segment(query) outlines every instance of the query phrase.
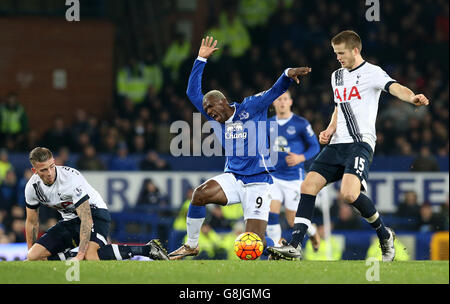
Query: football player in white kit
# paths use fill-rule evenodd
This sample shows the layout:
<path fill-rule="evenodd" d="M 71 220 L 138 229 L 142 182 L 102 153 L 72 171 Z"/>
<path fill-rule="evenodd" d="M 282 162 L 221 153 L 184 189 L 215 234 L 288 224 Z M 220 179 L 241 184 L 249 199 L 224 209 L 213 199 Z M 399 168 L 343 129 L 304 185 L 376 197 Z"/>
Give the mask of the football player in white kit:
<path fill-rule="evenodd" d="M 364 60 L 361 55 L 362 44 L 359 35 L 353 31 L 346 30 L 338 34 L 331 40 L 331 45 L 342 67 L 331 74 L 331 82 L 334 95 L 335 109 L 328 127 L 319 134 L 319 142 L 327 146 L 321 151 L 311 166 L 310 170 L 301 186 L 301 196 L 295 219 L 295 223 L 290 242 L 281 247 L 271 247 L 267 249 L 270 253 L 286 259 L 301 259 L 301 243 L 310 224 L 317 194 L 325 185 L 342 179 L 340 192 L 347 203 L 351 204 L 372 227 L 376 232 L 380 242 L 383 261 L 392 261 L 395 256 L 394 241 L 395 235 L 392 229 L 385 226 L 371 199 L 360 191 L 367 189 L 368 170 L 374 153 L 376 137 L 375 125 L 381 91 L 387 92 L 403 101 L 410 103 L 416 106 L 428 105 L 430 101 L 422 94 L 415 94 L 408 88 L 398 83 L 379 67 Z"/>
<path fill-rule="evenodd" d="M 64 260 L 68 258 L 75 260 L 119 260 L 131 258 L 136 255 L 144 256 L 159 260 L 168 260 L 167 253 L 158 240 L 153 240 L 142 246 L 134 246 L 111 244 L 107 243 L 111 218 L 106 205 L 99 193 L 89 184 L 79 171 L 69 167 L 56 165 L 51 151 L 46 148 L 38 147 L 30 152 L 30 160 L 34 174 L 28 182 L 25 188 L 26 210 L 26 237 L 28 248 L 27 260 Z M 41 204 L 59 211 L 63 218 L 38 239 L 39 223 L 38 209 Z M 76 255 L 70 250 L 78 246 L 79 248 Z"/>

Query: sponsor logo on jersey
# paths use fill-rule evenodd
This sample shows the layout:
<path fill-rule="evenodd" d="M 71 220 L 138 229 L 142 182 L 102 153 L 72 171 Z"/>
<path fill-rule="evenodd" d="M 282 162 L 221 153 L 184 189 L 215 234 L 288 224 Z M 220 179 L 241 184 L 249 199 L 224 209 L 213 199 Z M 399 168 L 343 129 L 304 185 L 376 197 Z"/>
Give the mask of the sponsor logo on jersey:
<path fill-rule="evenodd" d="M 247 132 L 245 132 L 243 126 L 242 122 L 238 121 L 240 122 L 231 123 L 226 125 L 225 139 L 246 139 L 247 137 Z"/>
<path fill-rule="evenodd" d="M 336 88 L 334 92 L 335 97 L 335 101 L 339 100 L 339 102 L 347 102 L 352 100 L 353 99 L 357 99 L 361 100 L 361 97 L 357 87 L 356 86 L 352 86 L 348 91 L 346 87 L 342 88 Z"/>

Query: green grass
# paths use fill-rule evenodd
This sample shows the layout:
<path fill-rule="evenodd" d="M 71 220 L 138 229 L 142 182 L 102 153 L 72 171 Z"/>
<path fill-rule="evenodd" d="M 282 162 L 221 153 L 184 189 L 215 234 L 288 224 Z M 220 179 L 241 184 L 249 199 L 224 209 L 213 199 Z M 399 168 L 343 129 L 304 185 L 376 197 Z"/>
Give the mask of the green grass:
<path fill-rule="evenodd" d="M 80 282 L 70 282 L 66 280 L 66 273 L 71 266 L 67 266 L 64 262 L 0 262 L 0 284 L 35 283 L 94 283 L 103 284 L 114 283 L 173 284 L 192 283 L 239 284 L 248 283 L 259 284 L 264 283 L 268 284 L 339 283 L 347 284 L 357 283 L 370 284 L 377 283 L 386 284 L 397 283 L 401 284 L 412 283 L 434 283 L 449 284 L 449 261 L 419 261 L 380 263 L 380 280 L 371 282 L 366 280 L 366 273 L 370 266 L 366 266 L 365 261 L 338 261 L 332 262 L 290 261 L 202 261 L 187 260 L 185 261 L 152 261 L 148 262 L 138 261 L 84 261 L 80 263 Z"/>

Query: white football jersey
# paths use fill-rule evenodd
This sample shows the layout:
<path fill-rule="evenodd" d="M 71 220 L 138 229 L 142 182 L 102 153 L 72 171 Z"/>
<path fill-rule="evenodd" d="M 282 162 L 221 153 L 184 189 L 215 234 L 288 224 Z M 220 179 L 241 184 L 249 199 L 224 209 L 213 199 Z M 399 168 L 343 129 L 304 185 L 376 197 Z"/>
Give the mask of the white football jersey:
<path fill-rule="evenodd" d="M 331 80 L 335 104 L 338 108 L 337 124 L 337 128 L 331 139 L 330 144 L 361 142 L 366 142 L 371 146 L 373 151 L 375 151 L 376 134 L 375 126 L 378 108 L 379 98 L 382 91 L 388 92 L 389 85 L 397 81 L 393 79 L 380 67 L 365 61 L 357 67 L 351 70 L 344 68 L 338 69 L 332 73 Z"/>
<path fill-rule="evenodd" d="M 107 206 L 100 195 L 86 180 L 78 170 L 65 166 L 56 166 L 56 178 L 54 183 L 49 186 L 45 185 L 41 178 L 35 173 L 26 184 L 25 191 L 26 207 L 36 209 L 42 204 L 51 208 L 58 210 L 62 216 L 64 220 L 68 220 L 77 218 L 76 208 L 82 203 L 88 200 L 91 208 L 107 209 Z"/>

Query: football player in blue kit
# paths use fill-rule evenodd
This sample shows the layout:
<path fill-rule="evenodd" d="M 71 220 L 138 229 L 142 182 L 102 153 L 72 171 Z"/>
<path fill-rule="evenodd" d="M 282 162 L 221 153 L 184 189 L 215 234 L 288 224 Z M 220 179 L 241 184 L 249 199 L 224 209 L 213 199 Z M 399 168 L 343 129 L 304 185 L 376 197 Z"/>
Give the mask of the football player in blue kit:
<path fill-rule="evenodd" d="M 271 173 L 273 180 L 270 193 L 271 199 L 270 211 L 268 220 L 267 235 L 274 241 L 275 245 L 279 244 L 282 233 L 279 217 L 282 204 L 284 204 L 285 210 L 285 215 L 287 222 L 290 227 L 294 227 L 294 220 L 300 197 L 300 190 L 301 184 L 305 176 L 305 161 L 313 158 L 320 150 L 320 146 L 317 138 L 309 122 L 304 118 L 293 113 L 291 109 L 293 101 L 289 90 L 276 99 L 273 104 L 276 114 L 268 120 L 277 123 L 277 136 L 274 132 L 275 127 L 270 127 L 270 135 L 271 147 L 278 155 L 275 171 Z M 308 232 L 315 250 L 319 247 L 320 238 L 314 226 L 310 225 Z"/>
<path fill-rule="evenodd" d="M 245 231 L 253 232 L 259 235 L 266 245 L 272 245 L 273 241 L 265 238 L 265 234 L 270 207 L 269 186 L 272 182 L 272 178 L 269 172 L 273 170 L 271 161 L 267 154 L 269 144 L 266 124 L 268 108 L 273 102 L 277 98 L 285 92 L 293 81 L 299 83 L 298 77 L 306 75 L 312 70 L 308 67 L 290 68 L 286 69 L 271 88 L 258 94 L 247 97 L 240 103 L 230 103 L 220 91 L 213 90 L 203 95 L 201 86 L 203 70 L 209 57 L 217 50 L 217 40 L 207 36 L 202 42 L 188 81 L 187 95 L 196 108 L 209 120 L 214 132 L 224 148 L 226 159 L 224 173 L 214 177 L 197 187 L 194 191 L 187 215 L 187 242 L 176 250 L 169 254 L 170 259 L 175 260 L 190 256 L 196 256 L 199 252 L 198 241 L 201 227 L 206 215 L 206 205 L 211 203 L 222 205 L 241 203 L 244 211 Z"/>

